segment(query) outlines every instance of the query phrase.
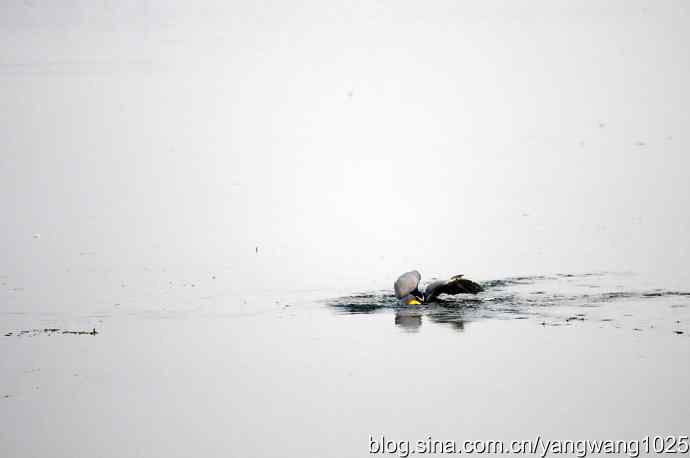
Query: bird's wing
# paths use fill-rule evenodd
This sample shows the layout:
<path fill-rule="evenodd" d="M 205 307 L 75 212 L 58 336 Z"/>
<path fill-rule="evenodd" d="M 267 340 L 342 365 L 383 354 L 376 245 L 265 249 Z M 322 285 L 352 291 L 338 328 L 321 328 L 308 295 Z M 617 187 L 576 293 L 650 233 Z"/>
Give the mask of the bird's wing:
<path fill-rule="evenodd" d="M 411 271 L 403 274 L 395 281 L 394 286 L 395 294 L 398 299 L 400 299 L 416 290 L 417 290 L 421 277 L 420 273 L 417 271 Z"/>
<path fill-rule="evenodd" d="M 431 283 L 425 288 L 425 301 L 428 302 L 442 294 L 454 295 L 457 294 L 476 294 L 484 289 L 477 283 L 465 278 L 461 275 L 456 275 L 447 280 L 438 280 Z"/>

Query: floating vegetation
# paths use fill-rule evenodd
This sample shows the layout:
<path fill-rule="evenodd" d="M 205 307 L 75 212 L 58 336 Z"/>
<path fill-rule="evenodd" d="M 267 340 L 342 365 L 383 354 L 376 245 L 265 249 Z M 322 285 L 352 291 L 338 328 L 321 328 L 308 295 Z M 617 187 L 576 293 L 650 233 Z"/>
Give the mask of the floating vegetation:
<path fill-rule="evenodd" d="M 57 328 L 44 328 L 42 329 L 37 329 L 14 331 L 9 332 L 3 335 L 6 337 L 17 336 L 17 337 L 26 336 L 33 337 L 39 335 L 69 334 L 74 335 L 90 335 L 94 336 L 99 333 L 94 327 L 91 331 L 77 330 L 64 330 Z"/>

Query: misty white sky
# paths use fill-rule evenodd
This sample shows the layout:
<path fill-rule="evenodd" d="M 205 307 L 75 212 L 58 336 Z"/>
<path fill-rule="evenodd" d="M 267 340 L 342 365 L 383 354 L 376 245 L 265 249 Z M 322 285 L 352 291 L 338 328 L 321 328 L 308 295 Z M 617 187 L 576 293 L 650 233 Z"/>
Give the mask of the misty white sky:
<path fill-rule="evenodd" d="M 93 252 L 88 262 L 107 268 L 142 266 L 233 266 L 246 276 L 288 281 L 296 285 L 359 284 L 389 286 L 397 274 L 415 267 L 428 276 L 461 273 L 480 279 L 517 274 L 606 270 L 683 272 L 690 256 L 690 184 L 688 178 L 690 103 L 690 7 L 683 1 L 367 2 L 314 2 L 20 1 L 0 1 L 0 273 L 51 272 L 80 261 L 79 252 Z"/>

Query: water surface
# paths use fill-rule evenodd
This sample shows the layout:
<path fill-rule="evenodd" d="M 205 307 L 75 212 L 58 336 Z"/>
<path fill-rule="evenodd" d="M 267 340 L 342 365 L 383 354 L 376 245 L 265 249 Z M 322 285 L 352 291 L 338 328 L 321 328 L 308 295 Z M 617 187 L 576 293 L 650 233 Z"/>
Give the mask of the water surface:
<path fill-rule="evenodd" d="M 594 275 L 550 275 L 483 281 L 486 291 L 474 297 L 445 298 L 442 303 L 416 308 L 398 308 L 389 290 L 349 295 L 332 289 L 309 291 L 265 291 L 244 297 L 227 292 L 232 287 L 212 279 L 154 294 L 140 286 L 117 296 L 117 304 L 87 306 L 66 313 L 22 305 L 18 291 L 4 292 L 3 332 L 49 328 L 98 331 L 97 336 L 38 332 L 24 335 L 0 336 L 0 423 L 2 456 L 276 456 L 368 456 L 368 434 L 400 440 L 436 439 L 533 439 L 538 433 L 547 438 L 641 439 L 646 434 L 686 434 L 690 409 L 690 328 L 690 299 L 687 292 L 646 287 L 635 275 L 599 274 Z"/>

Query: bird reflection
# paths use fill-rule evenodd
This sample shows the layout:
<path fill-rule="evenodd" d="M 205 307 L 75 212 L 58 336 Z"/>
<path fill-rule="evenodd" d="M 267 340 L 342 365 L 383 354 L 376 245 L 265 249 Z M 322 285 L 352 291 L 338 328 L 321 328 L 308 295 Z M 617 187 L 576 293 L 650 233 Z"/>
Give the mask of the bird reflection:
<path fill-rule="evenodd" d="M 394 325 L 399 327 L 403 332 L 415 333 L 419 332 L 424 321 L 429 320 L 433 323 L 449 326 L 456 331 L 462 332 L 465 328 L 465 313 L 470 312 L 478 308 L 481 301 L 464 297 L 461 301 L 455 300 L 450 301 L 439 299 L 433 304 L 406 306 L 401 307 L 394 296 L 387 294 L 366 293 L 334 299 L 328 304 L 346 314 L 373 314 L 394 309 Z"/>
<path fill-rule="evenodd" d="M 417 310 L 411 309 L 401 309 L 396 311 L 394 320 L 395 324 L 401 328 L 405 331 L 410 332 L 418 332 L 422 324 L 422 314 Z"/>
<path fill-rule="evenodd" d="M 429 318 L 433 321 L 440 324 L 446 324 L 451 326 L 455 330 L 462 333 L 465 329 L 465 321 L 460 313 L 456 309 L 455 313 L 448 313 L 448 311 L 443 311 L 442 313 L 430 314 Z"/>
<path fill-rule="evenodd" d="M 462 316 L 462 312 L 456 308 L 451 309 L 440 307 L 432 307 L 418 308 L 405 308 L 397 309 L 395 313 L 394 323 L 406 332 L 418 332 L 425 318 L 435 323 L 449 325 L 453 329 L 459 332 L 463 332 L 465 328 L 465 322 Z"/>

